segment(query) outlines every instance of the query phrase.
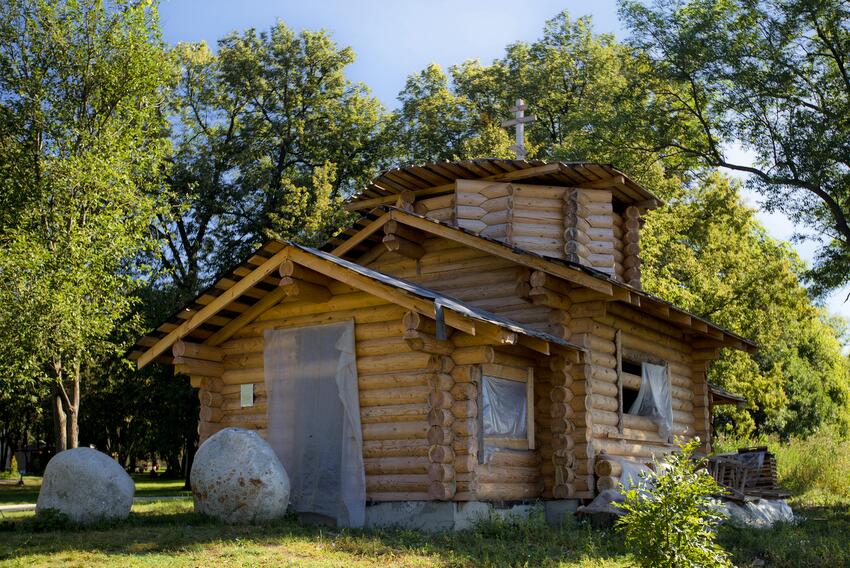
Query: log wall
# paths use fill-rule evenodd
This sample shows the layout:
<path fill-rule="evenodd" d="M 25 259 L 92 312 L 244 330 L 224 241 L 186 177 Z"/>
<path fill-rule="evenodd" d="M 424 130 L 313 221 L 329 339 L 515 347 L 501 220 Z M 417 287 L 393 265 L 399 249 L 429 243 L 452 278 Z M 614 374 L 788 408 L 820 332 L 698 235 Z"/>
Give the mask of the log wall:
<path fill-rule="evenodd" d="M 565 259 L 601 270 L 619 282 L 626 282 L 636 287 L 640 286 L 639 233 L 640 225 L 640 210 L 632 206 L 623 208 L 614 203 L 611 190 L 601 189 L 584 189 L 550 186 L 457 180 L 454 201 L 454 213 L 451 217 L 445 209 L 450 203 L 449 196 L 426 199 L 416 206 L 419 213 L 441 220 L 453 222 L 460 227 L 545 256 Z"/>
<path fill-rule="evenodd" d="M 421 258 L 415 260 L 387 251 L 370 263 L 369 267 L 387 274 L 415 282 L 427 288 L 441 292 L 464 301 L 475 307 L 489 311 L 542 330 L 548 329 L 550 309 L 536 305 L 517 291 L 518 283 L 527 280 L 527 270 L 509 261 L 445 239 L 429 238 L 420 243 L 426 252 Z"/>

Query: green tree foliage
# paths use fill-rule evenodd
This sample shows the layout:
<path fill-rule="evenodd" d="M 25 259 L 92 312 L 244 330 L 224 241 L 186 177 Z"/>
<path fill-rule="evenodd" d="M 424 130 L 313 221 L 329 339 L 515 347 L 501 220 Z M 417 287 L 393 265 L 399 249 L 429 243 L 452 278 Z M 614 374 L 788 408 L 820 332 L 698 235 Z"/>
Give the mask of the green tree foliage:
<path fill-rule="evenodd" d="M 477 113 L 471 100 L 454 92 L 449 85 L 449 78 L 437 64 L 431 64 L 423 70 L 408 77 L 405 86 L 398 98 L 401 105 L 390 121 L 389 128 L 393 134 L 399 161 L 403 163 L 416 163 L 484 157 L 512 158 L 514 153 L 509 149 L 512 142 L 507 133 L 499 126 L 498 117 Z"/>
<path fill-rule="evenodd" d="M 338 47 L 326 33 L 305 31 L 297 34 L 280 21 L 267 32 L 232 33 L 219 41 L 217 54 L 203 44 L 179 44 L 174 51 L 180 70 L 180 80 L 172 98 L 174 155 L 170 180 L 172 215 L 163 218 L 157 227 L 166 245 L 165 265 L 184 297 L 193 295 L 216 272 L 235 263 L 268 237 L 282 237 L 316 245 L 337 230 L 347 219 L 340 206 L 343 198 L 372 178 L 387 157 L 386 140 L 381 134 L 383 108 L 364 86 L 350 82 L 343 72 L 355 59 L 352 49 Z"/>
<path fill-rule="evenodd" d="M 663 466 L 656 462 L 654 471 L 647 473 L 641 483 L 625 491 L 625 501 L 619 505 L 627 513 L 617 521 L 617 526 L 625 535 L 626 544 L 642 568 L 708 568 L 732 566 L 729 556 L 716 541 L 716 527 L 725 517 L 716 508 L 715 496 L 721 493 L 722 489 L 699 460 L 693 459 L 693 453 L 699 445 L 698 438 L 682 446 L 680 451 L 667 455 Z"/>
<path fill-rule="evenodd" d="M 590 17 L 572 20 L 565 11 L 545 23 L 542 37 L 533 43 L 519 42 L 507 46 L 504 57 L 486 65 L 478 61 L 468 61 L 450 68 L 451 81 L 435 64 L 411 76 L 399 97 L 402 104 L 392 124 L 400 133 L 401 155 L 408 161 L 475 158 L 484 156 L 511 157 L 512 136 L 500 127 L 501 120 L 509 117 L 508 109 L 521 97 L 538 120 L 525 128 L 530 158 L 614 163 L 661 196 L 673 192 L 694 162 L 680 159 L 674 154 L 662 155 L 646 150 L 640 141 L 648 141 L 646 134 L 638 129 L 624 130 L 624 117 L 637 113 L 647 113 L 654 100 L 648 75 L 651 70 L 644 58 L 634 57 L 629 49 L 609 34 L 594 34 Z"/>
<path fill-rule="evenodd" d="M 822 310 L 814 306 L 799 279 L 805 268 L 789 245 L 771 239 L 755 218 L 754 212 L 741 203 L 738 184 L 719 174 L 713 174 L 660 209 L 651 213 L 642 232 L 643 284 L 647 290 L 757 342 L 760 350 L 752 356 L 733 350 L 725 350 L 708 374 L 712 382 L 748 398 L 747 409 L 740 411 L 721 407 L 716 410 L 733 418 L 737 434 L 748 435 L 756 428 L 761 432 L 788 435 L 810 433 L 826 422 L 847 422 L 850 400 L 847 359 L 842 355 L 838 331 Z"/>
<path fill-rule="evenodd" d="M 633 0 L 623 0 L 620 11 L 632 33 L 633 44 L 651 60 L 657 99 L 649 113 L 632 115 L 637 127 L 655 136 L 647 148 L 662 148 L 696 158 L 709 166 L 721 166 L 750 174 L 751 184 L 762 193 L 767 208 L 781 211 L 797 222 L 814 229 L 817 239 L 825 241 L 812 274 L 818 292 L 847 283 L 850 272 L 850 121 L 850 5 L 842 0 L 809 1 L 805 0 L 730 0 L 654 1 L 650 6 Z M 736 142 L 755 154 L 755 163 L 734 160 L 726 150 Z"/>
<path fill-rule="evenodd" d="M 116 1 L 41 1 L 11 0 L 0 4 L 0 126 L 5 149 L 0 155 L 0 184 L 4 201 L 0 221 L 0 376 L 49 387 L 54 403 L 57 448 L 75 447 L 78 442 L 77 420 L 80 402 L 80 381 L 85 367 L 99 354 L 114 348 L 109 341 L 117 322 L 130 312 L 133 283 L 128 262 L 150 243 L 149 226 L 160 206 L 154 194 L 159 185 L 167 140 L 164 136 L 163 93 L 171 72 L 158 32 L 156 10 L 147 3 Z"/>

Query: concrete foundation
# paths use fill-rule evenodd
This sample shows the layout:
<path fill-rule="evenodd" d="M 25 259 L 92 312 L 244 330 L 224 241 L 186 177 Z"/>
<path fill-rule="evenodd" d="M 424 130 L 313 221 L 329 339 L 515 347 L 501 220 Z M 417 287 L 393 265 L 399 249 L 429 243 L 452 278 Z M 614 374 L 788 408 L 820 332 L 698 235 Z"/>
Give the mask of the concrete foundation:
<path fill-rule="evenodd" d="M 467 502 L 417 501 L 384 502 L 367 504 L 365 523 L 366 528 L 392 528 L 413 529 L 429 532 L 458 531 L 471 529 L 480 521 L 496 518 L 507 519 L 511 518 L 526 519 L 536 511 L 544 511 L 547 522 L 557 526 L 563 524 L 575 511 L 578 505 L 578 500 L 558 500 L 556 501 L 535 501 L 526 503 L 508 504 L 475 501 Z"/>

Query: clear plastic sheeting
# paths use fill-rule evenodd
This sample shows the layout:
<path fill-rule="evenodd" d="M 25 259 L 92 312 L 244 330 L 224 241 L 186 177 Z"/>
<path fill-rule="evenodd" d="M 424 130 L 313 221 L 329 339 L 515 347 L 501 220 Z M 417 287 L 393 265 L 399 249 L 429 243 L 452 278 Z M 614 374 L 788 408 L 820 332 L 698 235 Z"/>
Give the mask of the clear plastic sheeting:
<path fill-rule="evenodd" d="M 292 507 L 298 512 L 319 514 L 335 519 L 338 526 L 361 527 L 365 519 L 365 486 L 353 322 L 266 331 L 264 357 L 268 415 L 268 441 L 280 459 L 290 478 Z"/>
<path fill-rule="evenodd" d="M 648 486 L 648 481 L 644 479 L 643 475 L 651 471 L 649 467 L 642 463 L 622 457 L 606 455 L 605 460 L 614 461 L 620 464 L 622 471 L 619 477 L 619 481 L 624 487 L 627 490 L 635 486 L 644 487 Z"/>
<path fill-rule="evenodd" d="M 728 516 L 728 523 L 739 528 L 752 527 L 762 529 L 770 528 L 777 522 L 791 523 L 795 522 L 795 517 L 791 508 L 785 500 L 774 500 L 762 499 L 757 501 L 741 502 L 724 501 L 721 506 Z"/>
<path fill-rule="evenodd" d="M 649 417 L 658 425 L 660 437 L 668 441 L 672 441 L 672 402 L 670 382 L 667 367 L 645 363 L 642 366 L 642 379 L 638 394 L 628 413 L 634 415 Z"/>
<path fill-rule="evenodd" d="M 518 439 L 527 439 L 527 407 L 526 403 L 527 387 L 525 383 L 511 380 L 488 377 L 484 377 L 482 381 L 483 407 L 483 431 L 485 437 L 492 437 Z"/>

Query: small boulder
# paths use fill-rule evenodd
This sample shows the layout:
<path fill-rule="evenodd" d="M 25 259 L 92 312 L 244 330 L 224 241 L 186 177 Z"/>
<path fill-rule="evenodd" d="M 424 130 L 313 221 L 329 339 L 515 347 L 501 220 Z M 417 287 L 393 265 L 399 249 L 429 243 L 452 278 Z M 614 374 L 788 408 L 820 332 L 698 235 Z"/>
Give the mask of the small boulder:
<path fill-rule="evenodd" d="M 35 512 L 38 514 L 46 510 L 55 510 L 67 516 L 72 522 L 80 524 L 89 524 L 101 521 L 125 520 L 129 515 L 133 502 L 135 487 L 132 479 L 114 459 L 99 451 L 85 447 L 81 447 L 60 452 L 49 461 L 45 470 Z"/>
<path fill-rule="evenodd" d="M 234 428 L 226 428 L 207 439 L 198 450 L 195 456 L 190 476 L 194 499 L 195 511 L 232 524 L 266 521 L 282 517 L 286 512 L 289 501 L 290 483 L 286 472 L 271 446 L 254 431 Z"/>

